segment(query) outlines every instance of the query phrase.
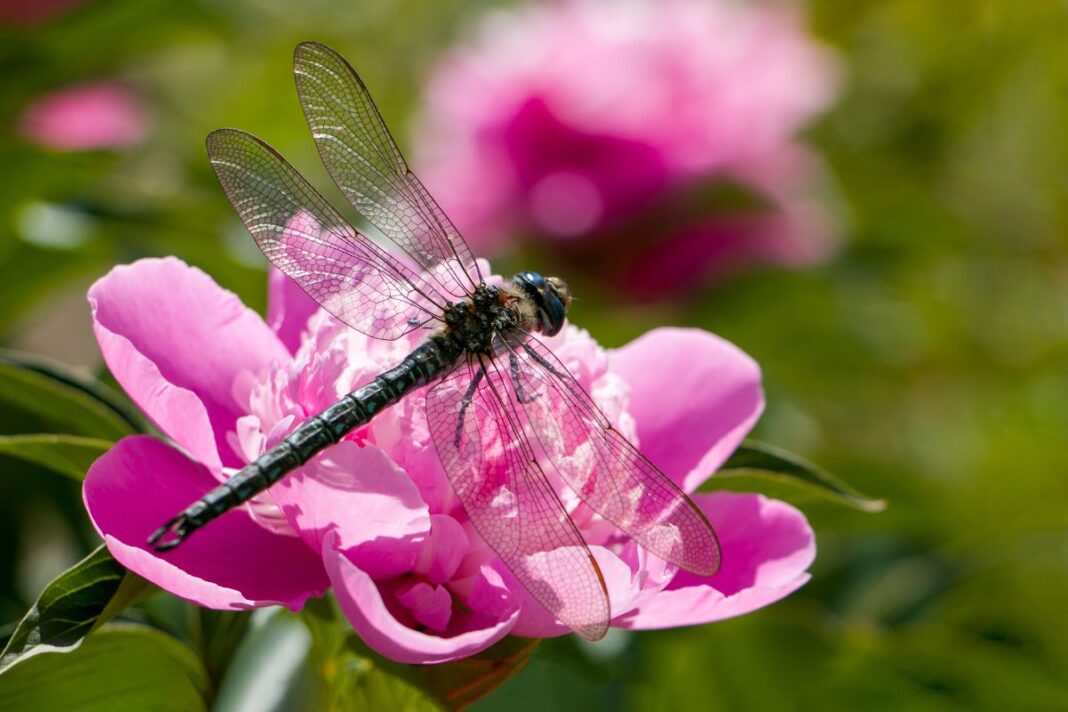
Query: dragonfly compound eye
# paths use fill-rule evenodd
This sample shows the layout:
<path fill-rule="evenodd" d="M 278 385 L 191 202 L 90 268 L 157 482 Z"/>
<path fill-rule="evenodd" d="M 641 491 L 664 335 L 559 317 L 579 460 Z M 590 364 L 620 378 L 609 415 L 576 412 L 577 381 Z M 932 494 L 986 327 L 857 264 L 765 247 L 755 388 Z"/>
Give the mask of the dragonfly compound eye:
<path fill-rule="evenodd" d="M 538 318 L 540 331 L 547 336 L 553 336 L 560 331 L 564 323 L 567 305 L 570 300 L 570 293 L 564 283 L 556 278 L 547 279 L 538 273 L 528 271 L 516 274 L 513 278 L 513 282 L 522 289 L 535 308 Z"/>

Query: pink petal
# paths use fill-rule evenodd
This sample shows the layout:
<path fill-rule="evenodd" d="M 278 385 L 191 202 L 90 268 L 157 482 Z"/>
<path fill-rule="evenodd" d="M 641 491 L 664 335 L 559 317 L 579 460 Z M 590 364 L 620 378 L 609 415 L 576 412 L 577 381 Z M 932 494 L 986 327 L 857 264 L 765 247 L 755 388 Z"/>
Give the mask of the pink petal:
<path fill-rule="evenodd" d="M 643 576 L 637 574 L 616 554 L 601 546 L 589 546 L 590 551 L 600 567 L 609 596 L 610 615 L 614 618 L 632 610 L 639 601 L 644 599 L 642 592 Z M 521 605 L 520 617 L 511 633 L 519 636 L 543 638 L 556 636 L 572 632 L 543 607 L 514 577 L 508 570 L 498 563 L 498 572 Z"/>
<path fill-rule="evenodd" d="M 439 663 L 472 655 L 490 646 L 508 634 L 515 622 L 517 614 L 515 609 L 506 617 L 496 618 L 476 612 L 457 611 L 453 615 L 445 632 L 441 636 L 419 631 L 399 621 L 387 605 L 377 584 L 369 575 L 354 564 L 336 548 L 336 534 L 330 532 L 324 541 L 324 561 L 339 604 L 355 630 L 366 644 L 379 653 L 399 662 L 413 664 Z"/>
<path fill-rule="evenodd" d="M 272 267 L 269 272 L 267 323 L 290 352 L 295 354 L 300 345 L 302 333 L 306 327 L 308 319 L 317 312 L 319 306 L 296 282 L 277 269 Z"/>
<path fill-rule="evenodd" d="M 321 552 L 323 538 L 331 531 L 335 534 L 336 547 L 340 549 L 367 573 L 377 578 L 397 575 L 412 569 L 430 533 L 431 521 L 427 508 L 410 478 L 375 446 L 362 447 L 351 441 L 344 441 L 333 446 L 298 471 L 288 476 L 271 489 L 271 495 L 310 548 Z"/>
<path fill-rule="evenodd" d="M 136 144 L 143 140 L 148 130 L 147 112 L 142 100 L 130 89 L 115 81 L 96 81 L 64 87 L 36 99 L 24 112 L 20 118 L 20 132 L 38 145 L 60 151 L 72 151 L 121 147 Z"/>
<path fill-rule="evenodd" d="M 309 597 L 321 596 L 329 585 L 318 557 L 297 538 L 274 535 L 253 522 L 243 509 L 233 510 L 210 523 L 175 550 L 161 555 L 146 548 L 145 540 L 150 533 L 218 483 L 205 467 L 188 459 L 177 450 L 150 436 L 131 436 L 119 442 L 92 465 L 84 481 L 83 496 L 89 515 L 115 559 L 131 570 L 176 595 L 206 607 L 233 610 L 280 604 L 298 611 Z"/>
<path fill-rule="evenodd" d="M 610 367 L 631 386 L 629 412 L 636 420 L 640 450 L 687 492 L 692 492 L 719 468 L 756 422 L 764 406 L 759 366 L 736 346 L 712 334 L 698 329 L 662 328 L 651 331 L 620 349 L 611 352 Z"/>
<path fill-rule="evenodd" d="M 437 585 L 431 585 L 425 582 L 417 581 L 401 587 L 396 591 L 397 600 L 410 610 L 414 618 L 421 624 L 437 632 L 443 632 L 446 628 L 452 615 L 452 598 L 445 586 Z"/>
<path fill-rule="evenodd" d="M 206 274 L 174 258 L 140 260 L 132 265 L 116 267 L 88 290 L 96 334 L 107 365 L 124 389 L 161 429 L 212 469 L 218 469 L 219 463 L 232 466 L 243 465 L 227 442 L 226 433 L 235 429 L 237 419 L 245 414 L 233 395 L 236 380 L 243 372 L 258 373 L 273 363 L 285 363 L 290 357 L 283 345 L 256 313 L 243 306 L 235 294 L 220 288 Z"/>
<path fill-rule="evenodd" d="M 701 577 L 681 570 L 670 585 L 633 613 L 616 622 L 623 627 L 645 629 L 701 624 L 745 614 L 779 600 L 801 587 L 809 578 L 807 570 L 814 559 L 816 550 L 814 535 L 804 516 L 790 505 L 755 494 L 716 493 L 695 495 L 694 499 L 706 514 L 718 533 L 723 553 L 722 569 L 713 577 Z"/>
<path fill-rule="evenodd" d="M 431 515 L 431 529 L 430 536 L 424 546 L 414 567 L 414 572 L 424 576 L 433 583 L 445 583 L 454 576 L 469 549 L 469 540 L 462 525 L 451 516 L 439 514 Z"/>

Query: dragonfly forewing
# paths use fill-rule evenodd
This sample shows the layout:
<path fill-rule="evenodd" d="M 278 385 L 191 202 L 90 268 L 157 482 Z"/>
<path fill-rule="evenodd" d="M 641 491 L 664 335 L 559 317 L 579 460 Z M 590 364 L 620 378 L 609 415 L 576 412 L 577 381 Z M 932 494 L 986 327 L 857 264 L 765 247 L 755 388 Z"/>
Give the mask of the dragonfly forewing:
<path fill-rule="evenodd" d="M 325 45 L 309 42 L 298 45 L 294 57 L 294 70 L 298 93 L 308 123 L 324 164 L 342 192 L 357 211 L 439 282 L 443 290 L 461 299 L 483 280 L 471 251 L 455 227 L 408 166 L 362 81 L 345 59 Z"/>
<path fill-rule="evenodd" d="M 269 146 L 248 133 L 224 128 L 211 133 L 206 140 L 208 155 L 220 182 L 238 214 L 264 254 L 275 266 L 297 282 L 312 298 L 352 328 L 373 337 L 391 340 L 411 331 L 439 315 L 447 300 L 423 276 L 400 263 L 397 259 L 350 226 L 300 174 Z"/>

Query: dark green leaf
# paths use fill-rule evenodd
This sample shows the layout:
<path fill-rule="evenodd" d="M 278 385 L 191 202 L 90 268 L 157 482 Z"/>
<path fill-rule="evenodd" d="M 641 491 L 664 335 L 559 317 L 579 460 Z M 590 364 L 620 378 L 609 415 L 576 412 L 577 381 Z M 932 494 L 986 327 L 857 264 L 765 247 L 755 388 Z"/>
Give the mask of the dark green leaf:
<path fill-rule="evenodd" d="M 86 640 L 78 650 L 66 655 L 49 654 L 37 656 L 0 674 L 0 709 L 12 711 L 20 710 L 171 710 L 180 711 L 207 710 L 210 686 L 207 674 L 197 656 L 188 648 L 166 634 L 144 626 L 121 624 L 105 627 Z"/>
<path fill-rule="evenodd" d="M 150 583 L 127 571 L 111 557 L 103 544 L 87 557 L 52 581 L 20 622 L 0 657 L 0 672 L 6 671 L 14 665 L 40 653 L 71 651 L 78 647 L 90 632 L 125 609 L 139 596 L 149 590 Z"/>
<path fill-rule="evenodd" d="M 152 428 L 145 417 L 124 395 L 117 393 L 105 384 L 78 371 L 62 363 L 40 355 L 0 349 L 0 362 L 24 368 L 80 391 L 107 407 L 128 424 L 134 430 L 140 432 L 152 432 Z"/>
<path fill-rule="evenodd" d="M 401 709 L 417 711 L 435 712 L 443 708 L 431 696 L 397 675 L 378 667 L 370 652 L 362 644 L 337 610 L 331 599 L 310 600 L 301 615 L 311 634 L 312 646 L 310 660 L 315 672 L 316 689 L 308 691 L 312 700 L 306 701 L 309 707 L 333 709 Z"/>
<path fill-rule="evenodd" d="M 44 374 L 8 362 L 0 361 L 0 403 L 5 411 L 25 413 L 54 431 L 112 440 L 116 440 L 133 432 L 134 428 L 111 408 L 82 390 Z"/>
<path fill-rule="evenodd" d="M 453 662 L 426 666 L 400 664 L 382 657 L 368 648 L 355 634 L 329 600 L 310 601 L 302 616 L 312 634 L 312 653 L 321 681 L 332 704 L 340 708 L 375 709 L 455 710 L 463 708 L 496 689 L 519 672 L 529 661 L 540 640 L 508 638 L 477 655 Z"/>
<path fill-rule="evenodd" d="M 540 642 L 536 639 L 508 637 L 486 650 L 474 656 L 439 665 L 419 666 L 407 666 L 383 659 L 378 660 L 378 666 L 382 671 L 407 680 L 430 695 L 444 707 L 451 710 L 460 709 L 469 705 L 495 690 L 520 672 L 530 661 Z"/>
<path fill-rule="evenodd" d="M 704 488 L 710 490 L 745 489 L 749 485 L 739 486 L 750 479 L 766 480 L 802 489 L 867 512 L 881 512 L 886 506 L 885 501 L 867 497 L 816 465 L 798 456 L 776 447 L 754 440 L 746 440 L 734 453 Z"/>
<path fill-rule="evenodd" d="M 371 658 L 353 656 L 345 660 L 346 664 L 338 669 L 333 679 L 332 689 L 337 708 L 359 710 L 410 710 L 414 712 L 438 712 L 448 708 L 430 694 L 402 676 L 389 669 L 377 666 Z"/>
<path fill-rule="evenodd" d="M 232 660 L 236 649 L 244 637 L 251 619 L 251 611 L 220 611 L 195 606 L 190 608 L 190 616 L 188 630 L 193 649 L 196 650 L 213 680 L 223 679 Z"/>
<path fill-rule="evenodd" d="M 620 646 L 609 657 L 599 660 L 591 656 L 589 646 L 576 640 L 574 636 L 562 636 L 541 642 L 520 675 L 515 676 L 493 692 L 471 705 L 471 709 L 481 712 L 512 712 L 518 709 L 615 709 L 619 707 L 620 681 L 630 678 L 628 669 L 634 662 L 628 659 L 627 650 L 633 647 L 632 643 L 614 643 L 609 639 L 608 644 Z M 611 629 L 608 635 L 625 641 L 635 635 L 632 631 Z"/>
<path fill-rule="evenodd" d="M 46 468 L 79 481 L 83 480 L 90 465 L 114 444 L 107 440 L 68 435 L 46 434 L 21 435 L 0 436 L 0 454 L 18 458 Z"/>

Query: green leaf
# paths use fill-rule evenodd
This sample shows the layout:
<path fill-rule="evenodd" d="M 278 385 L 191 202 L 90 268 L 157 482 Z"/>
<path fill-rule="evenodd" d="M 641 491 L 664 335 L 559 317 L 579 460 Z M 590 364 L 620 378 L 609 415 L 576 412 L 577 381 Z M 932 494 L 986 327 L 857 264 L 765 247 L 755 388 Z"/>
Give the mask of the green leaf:
<path fill-rule="evenodd" d="M 17 458 L 46 468 L 79 481 L 83 480 L 90 465 L 114 444 L 107 440 L 69 435 L 45 434 L 22 435 L 0 436 L 0 454 Z"/>
<path fill-rule="evenodd" d="M 302 615 L 312 635 L 312 657 L 330 706 L 345 709 L 457 710 L 471 704 L 499 687 L 518 673 L 530 660 L 540 641 L 522 638 L 507 638 L 481 653 L 461 660 L 435 665 L 404 665 L 382 657 L 367 647 L 351 629 L 329 600 L 309 601 Z"/>
<path fill-rule="evenodd" d="M 192 606 L 187 614 L 189 635 L 191 647 L 197 652 L 213 680 L 223 679 L 238 647 L 241 643 L 249 627 L 252 615 L 251 611 L 220 611 L 196 606 Z"/>
<path fill-rule="evenodd" d="M 39 355 L 4 349 L 0 349 L 0 362 L 30 370 L 54 381 L 80 391 L 109 409 L 135 431 L 148 433 L 155 432 L 143 414 L 122 394 L 118 393 L 100 381 L 89 376 L 58 361 Z"/>
<path fill-rule="evenodd" d="M 49 430 L 111 440 L 116 440 L 136 430 L 110 407 L 95 397 L 88 394 L 82 389 L 33 370 L 0 359 L 0 406 L 9 413 L 13 411 L 26 414 L 48 426 Z"/>
<path fill-rule="evenodd" d="M 186 711 L 207 710 L 210 685 L 208 676 L 197 656 L 187 647 L 164 633 L 144 626 L 121 624 L 106 626 L 86 640 L 78 650 L 66 655 L 51 654 L 38 656 L 0 674 L 0 709 L 12 711 L 29 710 L 164 710 Z"/>
<path fill-rule="evenodd" d="M 151 585 L 143 579 L 127 571 L 113 558 L 102 544 L 87 557 L 59 576 L 47 586 L 33 606 L 21 620 L 0 656 L 0 673 L 42 652 L 68 652 L 76 649 L 90 632 L 127 608 L 135 599 L 149 591 Z"/>
<path fill-rule="evenodd" d="M 403 709 L 418 712 L 437 712 L 443 708 L 427 694 L 402 678 L 380 668 L 337 610 L 333 601 L 325 598 L 309 601 L 300 615 L 311 634 L 312 644 L 310 659 L 314 672 L 314 689 L 310 690 L 303 706 L 310 708 L 341 709 Z"/>
<path fill-rule="evenodd" d="M 798 456 L 771 445 L 753 440 L 745 440 L 703 489 L 711 491 L 722 490 L 741 490 L 753 488 L 748 482 L 753 479 L 773 482 L 804 490 L 866 512 L 878 512 L 885 509 L 887 502 L 865 496 L 818 466 Z"/>
<path fill-rule="evenodd" d="M 454 710 L 464 708 L 498 688 L 521 671 L 530 661 L 541 641 L 537 639 L 508 637 L 488 649 L 470 657 L 439 665 L 419 666 L 407 666 L 380 658 L 378 665 L 381 670 L 408 681 L 429 694 L 446 709 Z"/>

